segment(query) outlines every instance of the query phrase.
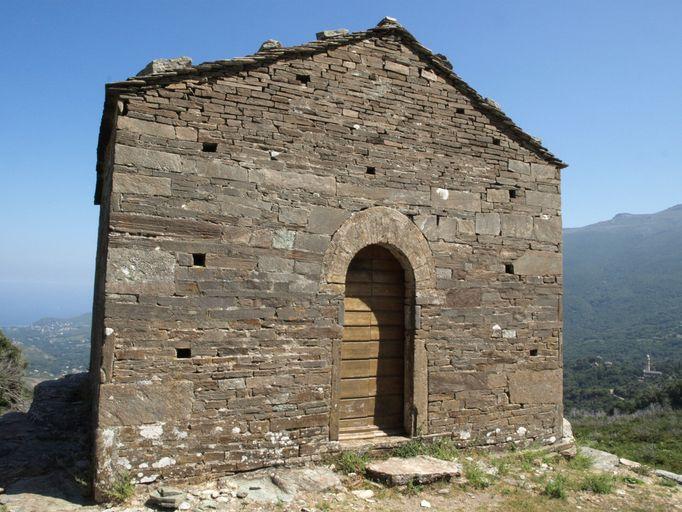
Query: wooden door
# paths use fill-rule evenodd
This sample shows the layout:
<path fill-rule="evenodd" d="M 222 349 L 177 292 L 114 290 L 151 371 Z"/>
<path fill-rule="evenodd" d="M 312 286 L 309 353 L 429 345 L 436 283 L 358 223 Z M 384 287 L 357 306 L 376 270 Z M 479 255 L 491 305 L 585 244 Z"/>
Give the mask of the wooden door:
<path fill-rule="evenodd" d="M 388 250 L 373 244 L 360 251 L 354 258 L 349 266 L 346 278 L 346 293 L 344 303 L 344 332 L 341 347 L 341 359 L 339 399 L 339 439 L 361 438 L 403 433 L 404 381 L 404 311 L 405 297 L 404 272 L 402 266 Z"/>

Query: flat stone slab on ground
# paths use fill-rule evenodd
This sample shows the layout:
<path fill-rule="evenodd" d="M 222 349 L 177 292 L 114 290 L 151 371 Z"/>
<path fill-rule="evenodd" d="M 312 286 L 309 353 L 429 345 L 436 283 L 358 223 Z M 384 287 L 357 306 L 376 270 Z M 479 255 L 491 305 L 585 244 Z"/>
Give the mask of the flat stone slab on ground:
<path fill-rule="evenodd" d="M 669 471 L 658 469 L 659 470 L 655 470 L 655 474 L 660 477 L 677 482 L 678 484 L 682 485 L 682 475 L 674 473 Z"/>
<path fill-rule="evenodd" d="M 590 457 L 593 461 L 593 468 L 602 471 L 612 472 L 620 465 L 619 456 L 603 451 L 588 447 L 580 447 L 579 450 L 580 454 Z"/>
<path fill-rule="evenodd" d="M 234 490 L 238 496 L 252 501 L 269 503 L 284 502 L 291 502 L 299 492 L 321 492 L 329 489 L 342 487 L 342 483 L 338 476 L 330 468 L 317 467 L 315 468 L 297 468 L 291 469 L 287 468 L 274 470 L 264 470 L 247 474 L 225 477 L 220 480 L 220 484 Z"/>
<path fill-rule="evenodd" d="M 368 475 L 391 485 L 405 485 L 412 481 L 421 484 L 431 483 L 440 480 L 447 480 L 461 475 L 462 467 L 459 463 L 441 460 L 433 457 L 422 455 L 408 458 L 398 458 L 394 457 L 369 464 L 366 469 Z"/>

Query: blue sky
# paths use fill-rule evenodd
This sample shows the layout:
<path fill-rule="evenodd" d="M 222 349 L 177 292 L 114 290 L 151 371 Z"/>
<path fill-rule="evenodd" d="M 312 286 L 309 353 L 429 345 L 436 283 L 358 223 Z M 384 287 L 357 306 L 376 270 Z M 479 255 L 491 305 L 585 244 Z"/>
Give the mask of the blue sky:
<path fill-rule="evenodd" d="M 564 172 L 564 222 L 570 228 L 610 218 L 618 212 L 651 213 L 682 202 L 682 128 L 682 69 L 680 65 L 682 2 L 676 1 L 435 1 L 282 1 L 278 2 L 156 1 L 3 1 L 0 5 L 0 58 L 3 66 L 0 94 L 0 325 L 28 323 L 42 316 L 74 316 L 90 309 L 98 209 L 93 205 L 95 153 L 105 83 L 132 76 L 153 58 L 188 55 L 197 63 L 253 53 L 265 39 L 276 38 L 287 46 L 312 40 L 318 30 L 344 27 L 354 31 L 374 26 L 384 15 L 394 16 L 430 49 L 448 55 L 457 73 L 484 95 L 495 99 L 522 128 L 543 139 L 545 145 L 571 166 Z"/>

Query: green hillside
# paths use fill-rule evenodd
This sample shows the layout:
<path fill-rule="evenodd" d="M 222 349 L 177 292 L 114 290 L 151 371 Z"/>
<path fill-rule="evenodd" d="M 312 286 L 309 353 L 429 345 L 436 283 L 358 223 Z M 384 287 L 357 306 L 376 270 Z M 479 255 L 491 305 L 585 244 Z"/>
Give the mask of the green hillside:
<path fill-rule="evenodd" d="M 671 407 L 678 400 L 682 370 L 682 204 L 658 213 L 647 215 L 619 214 L 611 220 L 564 232 L 564 261 L 565 283 L 564 316 L 565 402 L 567 411 L 574 409 L 631 412 L 653 403 Z M 642 371 L 648 353 L 652 357 L 653 369 L 661 371 L 662 375 L 644 379 Z"/>
<path fill-rule="evenodd" d="M 84 314 L 79 316 L 65 319 L 49 318 L 43 318 L 27 326 L 17 326 L 4 328 L 6 335 L 18 344 L 28 365 L 26 375 L 33 380 L 39 380 L 57 377 L 65 374 L 86 371 L 88 367 L 90 346 L 91 314 Z"/>
<path fill-rule="evenodd" d="M 567 361 L 589 356 L 599 356 L 611 361 L 638 362 L 641 367 L 648 352 L 656 363 L 682 357 L 682 204 L 650 216 L 619 214 L 611 220 L 581 228 L 564 230 L 565 307 L 565 356 Z"/>

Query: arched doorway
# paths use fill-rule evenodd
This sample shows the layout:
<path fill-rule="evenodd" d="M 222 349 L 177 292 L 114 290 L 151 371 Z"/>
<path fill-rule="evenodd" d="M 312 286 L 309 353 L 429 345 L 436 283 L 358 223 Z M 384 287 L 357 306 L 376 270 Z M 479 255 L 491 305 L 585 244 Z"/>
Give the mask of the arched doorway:
<path fill-rule="evenodd" d="M 355 255 L 348 266 L 345 283 L 343 340 L 341 344 L 340 375 L 338 394 L 339 404 L 339 439 L 369 438 L 388 435 L 405 434 L 405 373 L 406 331 L 405 327 L 406 299 L 405 272 L 401 264 L 387 248 L 374 244 L 364 248 Z"/>

